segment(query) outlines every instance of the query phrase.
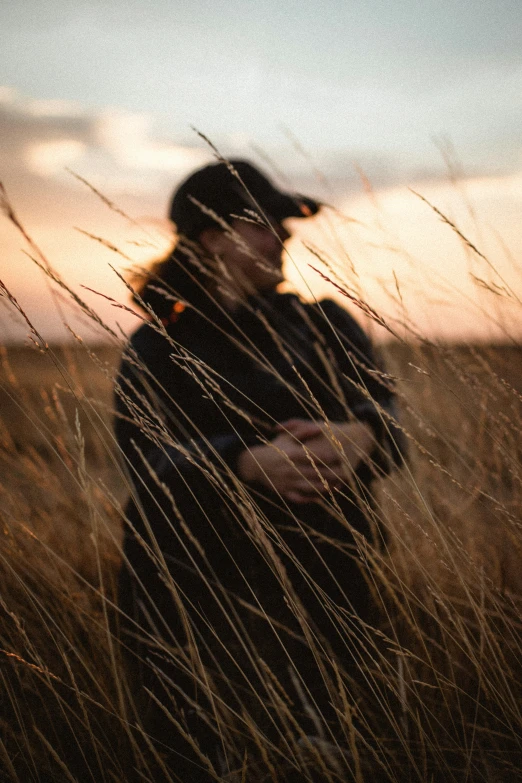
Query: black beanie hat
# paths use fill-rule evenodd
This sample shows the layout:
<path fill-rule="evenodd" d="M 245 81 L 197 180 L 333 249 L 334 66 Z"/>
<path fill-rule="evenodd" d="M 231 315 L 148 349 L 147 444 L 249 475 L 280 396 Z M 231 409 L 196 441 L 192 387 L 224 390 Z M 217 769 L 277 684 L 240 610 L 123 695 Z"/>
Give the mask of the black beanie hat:
<path fill-rule="evenodd" d="M 188 177 L 173 194 L 168 217 L 176 224 L 177 233 L 190 239 L 197 240 L 200 234 L 205 228 L 219 226 L 216 216 L 228 224 L 236 217 L 252 217 L 252 211 L 263 220 L 264 215 L 279 222 L 290 217 L 301 218 L 310 216 L 319 212 L 320 204 L 314 200 L 297 194 L 286 193 L 276 188 L 269 179 L 250 163 L 242 160 L 232 160 L 227 163 L 220 162 L 203 167 Z"/>

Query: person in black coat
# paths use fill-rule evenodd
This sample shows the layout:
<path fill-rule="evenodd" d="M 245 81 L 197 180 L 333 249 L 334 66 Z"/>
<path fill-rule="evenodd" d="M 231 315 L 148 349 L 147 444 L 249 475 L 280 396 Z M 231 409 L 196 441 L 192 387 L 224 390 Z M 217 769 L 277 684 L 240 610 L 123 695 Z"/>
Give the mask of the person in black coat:
<path fill-rule="evenodd" d="M 401 460 L 398 430 L 394 426 L 393 393 L 380 370 L 369 339 L 350 314 L 330 299 L 305 304 L 297 295 L 279 293 L 287 218 L 306 218 L 320 209 L 315 200 L 282 192 L 246 160 L 215 163 L 192 174 L 174 194 L 170 211 L 179 239 L 172 254 L 150 272 L 135 298 L 147 317 L 125 348 L 116 387 L 116 435 L 133 487 L 127 510 L 119 595 L 123 644 L 138 663 L 136 674 L 150 696 L 147 731 L 191 767 L 185 779 L 197 780 L 207 757 L 242 756 L 245 747 L 263 741 L 276 748 L 282 736 L 319 733 L 336 723 L 338 672 L 361 664 L 358 629 L 372 616 L 364 553 L 365 542 L 381 534 L 371 507 L 371 482 Z M 202 753 L 186 738 L 192 736 Z"/>

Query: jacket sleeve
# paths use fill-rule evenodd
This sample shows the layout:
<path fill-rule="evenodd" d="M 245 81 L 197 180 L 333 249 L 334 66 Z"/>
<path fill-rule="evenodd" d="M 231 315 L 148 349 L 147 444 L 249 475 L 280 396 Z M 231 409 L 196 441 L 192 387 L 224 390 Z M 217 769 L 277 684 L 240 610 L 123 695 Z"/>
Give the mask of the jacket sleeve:
<path fill-rule="evenodd" d="M 127 540 L 133 542 L 138 537 L 155 542 L 166 557 L 183 559 L 182 551 L 190 551 L 196 559 L 205 551 L 226 562 L 238 527 L 237 512 L 232 501 L 236 490 L 235 475 L 238 455 L 248 446 L 258 441 L 256 433 L 235 431 L 233 427 L 221 426 L 217 409 L 214 417 L 203 388 L 194 383 L 174 354 L 175 349 L 165 336 L 145 327 L 148 331 L 134 336 L 125 351 L 115 386 L 116 417 L 115 432 L 131 481 L 131 498 L 126 511 L 126 519 L 132 533 Z M 212 417 L 212 427 L 206 426 Z"/>
<path fill-rule="evenodd" d="M 316 314 L 315 320 L 332 354 L 345 386 L 350 391 L 351 411 L 356 418 L 371 425 L 379 443 L 396 465 L 402 464 L 405 453 L 405 444 L 402 431 L 397 424 L 397 411 L 395 401 L 395 395 L 390 378 L 384 371 L 382 363 L 376 353 L 368 336 L 351 315 L 332 300 L 324 300 L 314 307 Z M 386 461 L 375 456 L 375 461 L 384 469 Z"/>
<path fill-rule="evenodd" d="M 150 327 L 143 327 L 126 348 L 115 384 L 115 431 L 117 442 L 130 470 L 132 479 L 141 477 L 149 468 L 153 470 L 158 480 L 170 484 L 175 477 L 181 474 L 188 482 L 211 464 L 218 470 L 235 470 L 237 458 L 242 450 L 257 441 L 257 437 L 250 433 L 236 432 L 223 421 L 223 428 L 216 431 L 215 420 L 212 427 L 200 426 L 205 390 L 192 381 L 182 365 L 173 355 L 174 349 L 165 336 L 153 331 Z"/>

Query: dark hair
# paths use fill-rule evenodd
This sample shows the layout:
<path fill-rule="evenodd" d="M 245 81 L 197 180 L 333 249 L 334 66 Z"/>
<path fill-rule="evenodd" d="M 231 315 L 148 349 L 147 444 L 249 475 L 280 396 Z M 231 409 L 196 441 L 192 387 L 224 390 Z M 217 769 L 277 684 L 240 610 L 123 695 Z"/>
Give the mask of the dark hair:
<path fill-rule="evenodd" d="M 165 256 L 154 262 L 148 270 L 141 270 L 134 274 L 133 285 L 135 293 L 133 300 L 142 309 L 151 308 L 160 319 L 168 318 L 177 302 L 188 303 L 194 307 L 208 309 L 213 299 L 215 274 L 213 270 L 214 262 L 198 243 L 180 239 L 172 250 Z"/>

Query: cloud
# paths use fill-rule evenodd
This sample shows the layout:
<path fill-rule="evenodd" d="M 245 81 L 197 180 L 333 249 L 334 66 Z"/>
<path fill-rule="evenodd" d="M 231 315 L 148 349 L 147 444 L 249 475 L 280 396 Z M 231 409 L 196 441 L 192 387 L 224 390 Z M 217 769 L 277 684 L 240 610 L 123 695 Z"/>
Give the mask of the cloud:
<path fill-rule="evenodd" d="M 331 130 L 330 150 L 313 142 L 315 130 L 302 146 L 310 152 L 310 161 L 296 150 L 290 156 L 287 149 L 267 149 L 267 154 L 290 179 L 294 189 L 334 201 L 339 194 L 362 190 L 361 172 L 375 189 L 448 177 L 448 168 L 431 135 L 445 132 L 455 143 L 458 158 L 461 149 L 466 156 L 465 175 L 498 175 L 517 168 L 521 163 L 519 146 L 513 144 L 513 130 L 518 129 L 522 120 L 516 97 L 522 74 L 521 69 L 497 65 L 475 69 L 472 74 L 460 74 L 447 84 L 428 85 L 412 104 L 412 97 L 399 83 L 393 90 L 363 84 L 347 86 L 324 81 L 318 76 L 307 83 L 290 77 L 283 94 L 295 91 L 299 105 L 310 107 L 310 94 L 314 95 L 315 116 L 324 136 L 324 116 L 330 116 L 332 105 L 336 106 L 336 121 Z M 6 87 L 0 87 L 0 130 L 3 142 L 0 152 L 0 177 L 34 176 L 50 182 L 70 179 L 63 169 L 68 165 L 106 192 L 150 194 L 166 191 L 195 168 L 212 159 L 208 148 L 159 133 L 153 115 L 111 107 L 91 111 L 76 101 L 29 99 Z M 212 139 L 224 154 L 257 157 L 249 134 L 239 129 Z M 292 128 L 301 128 L 299 117 L 290 115 L 284 121 Z M 330 185 L 325 188 L 314 179 L 314 165 Z M 272 98 L 283 100 L 283 95 L 269 79 Z M 501 101 L 500 117 L 494 110 L 493 94 Z M 487 128 L 496 136 L 495 155 Z M 464 126 L 474 128 L 466 144 Z M 479 115 L 489 117 L 486 128 Z M 504 123 L 504 139 L 498 125 Z"/>
<path fill-rule="evenodd" d="M 84 114 L 85 112 L 80 102 L 57 99 L 50 99 L 46 100 L 40 99 L 31 101 L 25 104 L 25 109 L 28 113 L 38 117 L 66 117 Z"/>
<path fill-rule="evenodd" d="M 434 139 L 445 137 L 451 139 L 468 175 L 504 174 L 517 168 L 521 162 L 520 127 L 522 120 L 522 105 L 519 98 L 522 88 L 522 67 L 520 63 L 478 62 L 474 60 L 465 68 L 453 68 L 441 75 L 408 72 L 390 84 L 383 79 L 361 79 L 357 82 L 328 77 L 319 72 L 305 81 L 298 73 L 286 73 L 284 79 L 273 77 L 270 85 L 268 107 L 276 106 L 276 112 L 300 138 L 302 145 L 328 176 L 338 179 L 353 169 L 353 161 L 359 163 L 377 185 L 433 176 L 444 176 L 447 171 Z"/>
<path fill-rule="evenodd" d="M 40 176 L 49 177 L 61 172 L 64 168 L 76 162 L 82 155 L 86 147 L 85 143 L 72 139 L 64 139 L 52 141 L 35 143 L 28 146 L 25 157 L 29 169 Z"/>
<path fill-rule="evenodd" d="M 152 120 L 148 115 L 132 113 L 121 110 L 107 110 L 99 115 L 96 122 L 96 136 L 101 147 L 108 151 L 119 164 L 124 168 L 182 173 L 186 172 L 208 161 L 209 155 L 207 151 L 155 139 L 152 134 Z"/>
<path fill-rule="evenodd" d="M 37 101 L 23 98 L 8 88 L 0 88 L 0 130 L 3 142 L 0 152 L 0 175 L 20 176 L 28 173 L 44 178 L 65 179 L 65 166 L 76 164 L 81 167 L 80 173 L 86 178 L 100 178 L 106 186 L 120 188 L 121 183 L 135 175 L 138 189 L 157 187 L 160 175 L 179 178 L 211 158 L 207 150 L 155 137 L 153 118 L 143 114 L 133 113 L 110 107 L 97 112 L 88 111 L 78 103 L 58 100 Z"/>
<path fill-rule="evenodd" d="M 19 203 L 40 214 L 49 212 L 50 199 L 60 204 L 64 214 L 70 214 L 69 200 L 93 196 L 64 169 L 70 167 L 104 193 L 130 209 L 153 214 L 158 204 L 161 215 L 173 187 L 192 170 L 212 159 L 209 149 L 159 134 L 153 116 L 110 106 L 94 111 L 74 101 L 35 100 L 19 95 L 9 87 L 0 87 L 0 131 L 3 143 L 0 149 L 0 176 Z M 212 139 L 224 155 L 253 157 L 286 188 L 311 195 L 333 204 L 339 204 L 344 195 L 361 193 L 369 184 L 374 190 L 448 178 L 448 167 L 436 143 L 428 138 L 424 150 L 403 150 L 400 145 L 377 148 L 354 140 L 358 134 L 350 132 L 350 123 L 358 121 L 357 100 L 367 106 L 366 124 L 378 118 L 370 116 L 384 100 L 384 94 L 367 93 L 350 93 L 355 110 L 346 119 L 346 144 L 330 152 L 317 150 L 305 140 L 296 142 L 290 156 L 288 146 L 268 149 L 265 156 L 256 153 L 255 146 L 248 135 L 239 132 Z M 464 174 L 470 176 L 491 176 L 505 173 L 497 156 L 485 155 L 473 166 L 463 166 Z M 455 104 L 463 85 L 457 81 L 438 94 L 438 106 Z M 405 116 L 405 104 L 394 106 L 395 97 L 388 95 L 389 134 L 393 139 L 397 113 Z M 509 106 L 520 71 L 515 69 L 503 88 L 504 103 Z M 494 75 L 488 71 L 476 79 L 476 89 L 488 79 L 491 87 Z M 519 150 L 517 162 L 507 156 L 506 169 L 515 170 L 522 164 Z"/>
<path fill-rule="evenodd" d="M 127 191 L 144 194 L 169 189 L 192 170 L 210 161 L 212 156 L 206 147 L 180 143 L 158 135 L 152 116 L 115 107 L 90 112 L 76 102 L 62 101 L 39 101 L 23 98 L 7 88 L 0 91 L 0 127 L 3 143 L 0 153 L 0 177 L 8 174 L 13 178 L 32 176 L 65 184 L 72 178 L 64 171 L 67 165 L 105 191 L 117 194 Z M 427 166 L 394 152 L 377 153 L 371 149 L 354 149 L 351 153 L 345 150 L 320 154 L 316 158 L 317 167 L 330 183 L 333 194 L 361 190 L 361 178 L 358 170 L 363 172 L 376 188 L 438 175 L 435 167 Z M 289 175 L 295 191 L 318 193 L 312 165 L 297 154 L 290 161 L 287 150 L 281 150 L 274 155 L 277 166 Z M 239 132 L 214 141 L 223 153 L 231 156 L 244 155 L 256 158 L 250 136 Z M 267 168 L 266 161 L 260 160 L 261 167 Z M 333 195 L 322 193 L 325 199 Z"/>
<path fill-rule="evenodd" d="M 0 131 L 2 138 L 2 145 L 0 149 L 0 172 L 2 176 L 9 174 L 23 174 L 29 171 L 36 173 L 34 164 L 39 155 L 47 155 L 47 163 L 39 172 L 40 176 L 52 176 L 57 170 L 50 165 L 51 150 L 55 150 L 57 154 L 57 163 L 63 158 L 64 144 L 68 144 L 69 156 L 73 148 L 77 151 L 92 145 L 94 139 L 93 128 L 93 119 L 89 115 L 65 110 L 63 105 L 61 113 L 42 112 L 42 107 L 35 112 L 34 102 L 22 98 L 8 88 L 1 88 L 0 93 L 4 98 L 0 103 Z"/>
<path fill-rule="evenodd" d="M 15 100 L 16 92 L 13 88 L 6 86 L 0 86 L 0 104 L 5 103 L 11 103 Z"/>

